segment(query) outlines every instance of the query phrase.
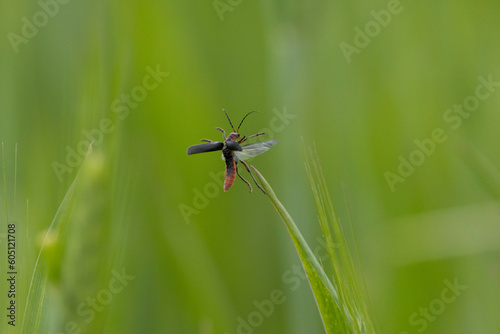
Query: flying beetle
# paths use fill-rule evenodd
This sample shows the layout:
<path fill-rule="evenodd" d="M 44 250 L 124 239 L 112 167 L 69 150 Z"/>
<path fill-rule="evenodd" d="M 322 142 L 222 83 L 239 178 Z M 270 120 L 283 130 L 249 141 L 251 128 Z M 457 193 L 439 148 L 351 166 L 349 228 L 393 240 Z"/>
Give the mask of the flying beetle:
<path fill-rule="evenodd" d="M 188 155 L 222 150 L 222 159 L 226 161 L 225 174 L 224 191 L 228 191 L 232 185 L 237 174 L 249 187 L 251 193 L 252 191 L 252 185 L 240 175 L 238 170 L 237 163 L 241 162 L 249 173 L 257 186 L 264 194 L 268 193 L 258 184 L 245 160 L 263 153 L 275 145 L 279 141 L 275 140 L 254 143 L 245 145 L 239 145 L 251 138 L 266 134 L 262 132 L 249 136 L 245 136 L 241 137 L 239 130 L 247 116 L 258 111 L 251 111 L 244 116 L 236 131 L 226 111 L 222 109 L 226 116 L 233 131 L 226 137 L 224 129 L 217 127 L 214 129 L 221 131 L 225 142 L 215 142 L 208 139 L 202 139 L 203 144 L 190 146 L 187 150 Z"/>

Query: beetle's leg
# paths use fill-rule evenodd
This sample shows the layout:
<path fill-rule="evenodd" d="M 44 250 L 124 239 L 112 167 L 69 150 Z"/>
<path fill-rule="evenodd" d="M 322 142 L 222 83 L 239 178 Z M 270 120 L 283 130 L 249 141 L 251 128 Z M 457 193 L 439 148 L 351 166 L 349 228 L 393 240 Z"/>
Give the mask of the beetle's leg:
<path fill-rule="evenodd" d="M 260 190 L 261 189 L 264 194 L 267 194 L 267 192 L 258 184 L 250 170 L 248 166 L 244 161 L 240 160 L 240 162 L 244 165 L 246 169 L 249 173 L 257 186 L 258 186 Z"/>
<path fill-rule="evenodd" d="M 223 136 L 224 140 L 226 140 L 225 133 L 224 129 L 220 128 L 221 127 L 216 127 L 217 130 L 221 131 Z"/>
<path fill-rule="evenodd" d="M 202 139 L 199 141 L 204 142 L 211 143 L 212 141 L 213 140 L 206 139 Z"/>
<path fill-rule="evenodd" d="M 259 133 L 252 135 L 248 137 L 244 136 L 238 143 L 240 144 L 253 137 L 260 136 L 260 135 L 264 135 L 265 133 L 266 132 L 262 132 L 260 133 Z"/>
<path fill-rule="evenodd" d="M 252 188 L 251 184 L 239 174 L 237 166 L 236 167 L 236 172 L 239 177 L 249 186 L 250 192 L 251 193 L 253 189 Z"/>

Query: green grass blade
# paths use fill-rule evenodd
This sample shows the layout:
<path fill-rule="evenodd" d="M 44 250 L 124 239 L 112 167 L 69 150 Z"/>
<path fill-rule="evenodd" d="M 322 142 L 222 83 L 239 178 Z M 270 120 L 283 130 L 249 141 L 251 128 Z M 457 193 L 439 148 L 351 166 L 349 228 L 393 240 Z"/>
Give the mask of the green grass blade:
<path fill-rule="evenodd" d="M 309 280 L 325 329 L 327 333 L 350 333 L 354 334 L 369 333 L 376 333 L 368 311 L 366 299 L 364 297 L 355 268 L 344 234 L 335 213 L 318 157 L 311 152 L 311 161 L 306 166 L 318 212 L 319 220 L 323 236 L 326 241 L 328 254 L 332 267 L 331 281 L 300 232 L 297 226 L 264 177 L 252 166 L 257 176 L 273 205 L 281 217 L 293 241 Z"/>
<path fill-rule="evenodd" d="M 44 331 L 45 325 L 41 322 L 47 322 L 47 315 L 44 316 L 44 309 L 47 304 L 45 297 L 47 291 L 49 279 L 49 275 L 57 275 L 54 270 L 59 268 L 58 261 L 60 260 L 61 242 L 59 239 L 59 235 L 64 225 L 68 223 L 68 216 L 76 188 L 79 180 L 81 167 L 71 185 L 65 195 L 45 235 L 38 255 L 35 263 L 28 291 L 26 302 L 26 310 L 22 318 L 21 333 L 38 333 Z M 90 147 L 87 156 L 91 151 L 91 145 Z M 84 161 L 81 166 L 85 165 L 85 159 Z"/>
<path fill-rule="evenodd" d="M 335 290 L 322 267 L 314 255 L 292 218 L 277 197 L 269 184 L 263 176 L 252 166 L 251 166 L 260 182 L 262 186 L 266 191 L 273 205 L 281 217 L 287 228 L 298 253 L 312 289 L 322 318 L 326 333 L 338 333 L 339 326 L 341 325 L 338 315 L 339 304 L 337 291 Z"/>
<path fill-rule="evenodd" d="M 375 329 L 368 311 L 368 307 L 369 303 L 364 295 L 361 283 L 352 257 L 349 248 L 342 226 L 337 218 L 321 165 L 315 148 L 309 151 L 309 157 L 306 167 L 310 183 L 319 215 L 318 216 L 323 235 L 327 242 L 328 252 L 332 266 L 332 283 L 339 295 L 340 309 L 343 310 L 340 315 L 347 333 L 375 333 Z M 356 246 L 354 243 L 354 248 L 356 251 Z M 355 232 L 351 232 L 353 236 Z"/>
<path fill-rule="evenodd" d="M 22 333 L 38 333 L 44 304 L 44 298 L 48 282 L 49 275 L 47 265 L 48 257 L 54 256 L 54 248 L 57 248 L 57 241 L 60 223 L 64 218 L 70 205 L 78 178 L 78 174 L 66 193 L 64 198 L 58 209 L 56 214 L 46 234 L 44 239 L 36 261 L 29 287 L 25 314 L 23 318 L 22 329 Z"/>

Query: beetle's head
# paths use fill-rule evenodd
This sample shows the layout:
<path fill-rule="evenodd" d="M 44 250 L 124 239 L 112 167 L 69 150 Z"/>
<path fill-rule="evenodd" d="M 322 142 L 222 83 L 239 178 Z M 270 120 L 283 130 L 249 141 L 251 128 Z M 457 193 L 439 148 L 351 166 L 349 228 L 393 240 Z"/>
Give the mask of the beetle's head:
<path fill-rule="evenodd" d="M 227 140 L 231 140 L 236 141 L 240 136 L 240 134 L 236 132 L 232 132 L 232 134 L 231 132 L 227 138 Z"/>

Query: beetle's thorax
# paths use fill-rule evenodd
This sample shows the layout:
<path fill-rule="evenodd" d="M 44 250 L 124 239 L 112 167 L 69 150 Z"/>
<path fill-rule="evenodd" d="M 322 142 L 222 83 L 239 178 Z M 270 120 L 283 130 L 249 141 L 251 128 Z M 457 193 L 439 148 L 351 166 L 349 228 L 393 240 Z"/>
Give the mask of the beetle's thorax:
<path fill-rule="evenodd" d="M 232 160 L 233 156 L 233 152 L 227 147 L 227 143 L 230 142 L 236 142 L 240 135 L 239 133 L 235 133 L 233 132 L 228 135 L 225 141 L 224 146 L 222 150 L 223 156 L 226 161 L 231 160 Z"/>
<path fill-rule="evenodd" d="M 227 136 L 226 141 L 226 142 L 231 141 L 232 141 L 236 142 L 237 140 L 240 136 L 240 134 L 235 132 L 232 133 L 231 133 Z"/>

